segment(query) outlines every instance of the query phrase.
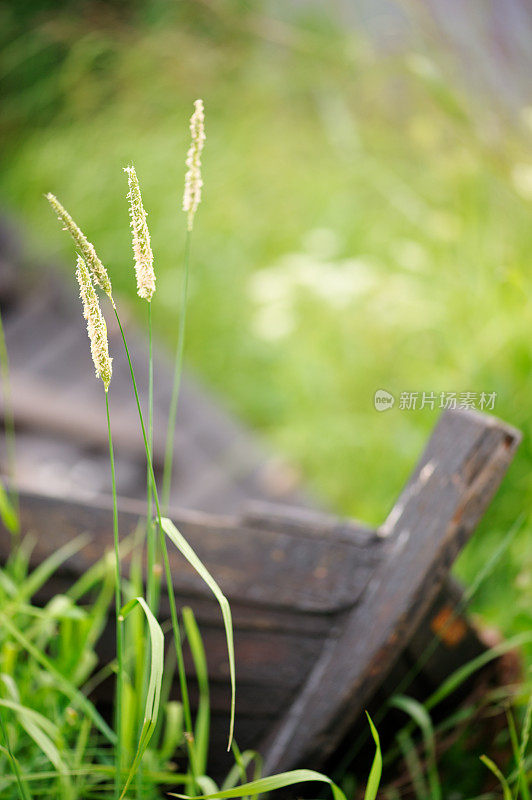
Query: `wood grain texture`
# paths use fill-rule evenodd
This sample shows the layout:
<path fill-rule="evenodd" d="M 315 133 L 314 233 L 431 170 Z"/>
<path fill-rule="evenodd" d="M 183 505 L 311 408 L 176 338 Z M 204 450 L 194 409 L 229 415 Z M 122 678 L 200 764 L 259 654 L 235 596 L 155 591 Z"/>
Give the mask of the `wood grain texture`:
<path fill-rule="evenodd" d="M 330 531 L 328 536 L 320 536 L 307 525 L 295 527 L 290 523 L 284 526 L 279 518 L 269 529 L 249 526 L 237 517 L 224 517 L 181 509 L 172 513 L 175 523 L 220 584 L 230 600 L 256 606 L 311 613 L 332 614 L 353 606 L 364 589 L 384 548 L 375 533 L 366 546 Z M 90 543 L 66 563 L 65 570 L 75 575 L 83 574 L 111 546 L 112 520 L 111 498 L 89 502 L 75 501 L 23 492 L 20 497 L 22 529 L 37 536 L 32 562 L 37 564 L 68 541 L 82 533 L 88 533 Z M 170 546 L 170 562 L 176 591 L 201 598 L 210 597 L 210 592 L 197 574 L 174 548 Z M 122 539 L 133 533 L 144 514 L 144 504 L 122 500 L 119 509 L 119 530 Z M 0 558 L 6 558 L 11 543 L 5 531 L 0 538 Z"/>

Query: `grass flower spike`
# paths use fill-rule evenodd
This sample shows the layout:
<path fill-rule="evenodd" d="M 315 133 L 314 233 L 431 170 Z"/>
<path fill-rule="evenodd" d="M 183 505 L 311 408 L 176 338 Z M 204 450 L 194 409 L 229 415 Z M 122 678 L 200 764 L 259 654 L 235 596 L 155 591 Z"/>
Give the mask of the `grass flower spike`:
<path fill-rule="evenodd" d="M 82 255 L 86 266 L 92 275 L 94 281 L 109 297 L 113 303 L 111 282 L 106 269 L 98 257 L 94 247 L 88 240 L 67 211 L 53 194 L 49 193 L 45 195 L 53 209 L 64 226 L 64 230 L 68 230 Z"/>
<path fill-rule="evenodd" d="M 83 305 L 83 314 L 87 322 L 87 330 L 90 342 L 92 356 L 97 377 L 101 378 L 107 393 L 112 375 L 112 360 L 109 356 L 108 348 L 107 329 L 89 271 L 84 260 L 78 255 L 76 274 L 80 289 L 80 295 Z"/>
<path fill-rule="evenodd" d="M 185 185 L 183 201 L 183 210 L 188 214 L 188 230 L 191 231 L 193 227 L 194 216 L 201 199 L 201 190 L 203 183 L 201 177 L 201 153 L 203 149 L 205 139 L 204 122 L 204 114 L 203 101 L 199 99 L 194 102 L 195 109 L 190 121 L 190 128 L 192 137 L 192 141 L 187 155 L 186 164 L 188 168 L 185 178 Z"/>
<path fill-rule="evenodd" d="M 150 242 L 150 236 L 146 220 L 147 215 L 142 203 L 141 191 L 134 167 L 130 166 L 123 169 L 128 175 L 129 192 L 127 196 L 130 203 L 130 212 L 132 235 L 132 241 L 137 282 L 137 292 L 140 297 L 150 302 L 155 290 L 155 275 L 153 267 L 153 255 Z"/>

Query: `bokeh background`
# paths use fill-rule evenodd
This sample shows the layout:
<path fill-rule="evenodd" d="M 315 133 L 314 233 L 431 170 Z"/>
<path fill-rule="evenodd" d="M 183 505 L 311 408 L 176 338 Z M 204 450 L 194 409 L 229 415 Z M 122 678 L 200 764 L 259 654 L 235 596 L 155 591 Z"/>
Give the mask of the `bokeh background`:
<path fill-rule="evenodd" d="M 495 414 L 524 430 L 524 443 L 497 499 L 456 570 L 470 584 L 518 520 L 515 535 L 472 602 L 484 620 L 508 634 L 530 628 L 532 620 L 532 531 L 527 517 L 532 496 L 530 435 L 531 355 L 532 160 L 531 7 L 524 0 L 400 2 L 247 2 L 236 0 L 134 0 L 127 2 L 13 0 L 0 6 L 2 116 L 0 198 L 3 212 L 18 226 L 30 255 L 61 264 L 70 280 L 71 242 L 59 233 L 42 194 L 51 190 L 61 199 L 94 242 L 131 314 L 141 314 L 135 296 L 123 165 L 135 163 L 148 211 L 158 279 L 153 321 L 159 341 L 174 344 L 185 226 L 181 203 L 189 118 L 195 97 L 204 98 L 207 118 L 203 198 L 194 229 L 186 363 L 244 420 L 290 462 L 326 506 L 376 524 L 384 520 L 440 411 L 399 409 L 400 392 L 497 392 Z M 396 396 L 394 409 L 378 413 L 373 398 L 379 388 Z"/>

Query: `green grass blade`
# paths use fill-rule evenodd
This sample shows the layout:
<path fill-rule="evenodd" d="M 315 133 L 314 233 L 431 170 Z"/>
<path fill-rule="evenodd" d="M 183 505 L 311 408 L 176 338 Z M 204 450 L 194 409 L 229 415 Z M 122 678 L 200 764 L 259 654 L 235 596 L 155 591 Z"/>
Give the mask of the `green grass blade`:
<path fill-rule="evenodd" d="M 109 461 L 110 465 L 113 506 L 113 526 L 114 562 L 115 579 L 114 584 L 115 606 L 115 624 L 117 667 L 115 705 L 115 726 L 117 730 L 117 743 L 115 749 L 116 770 L 114 788 L 114 800 L 118 800 L 120 789 L 119 781 L 122 767 L 123 747 L 122 737 L 123 725 L 123 687 L 124 681 L 123 658 L 123 627 L 120 621 L 120 609 L 123 603 L 121 574 L 120 570 L 119 535 L 115 462 L 110 415 L 108 392 L 108 386 L 105 385 L 105 403 L 108 438 Z"/>
<path fill-rule="evenodd" d="M 499 781 L 503 790 L 503 794 L 504 800 L 512 800 L 512 794 L 510 788 L 506 779 L 500 770 L 494 762 L 489 758 L 485 755 L 481 755 L 480 759 L 497 778 Z"/>
<path fill-rule="evenodd" d="M 458 606 L 457 611 L 468 605 L 481 586 L 492 573 L 503 557 L 507 552 L 511 544 L 523 527 L 526 520 L 526 515 L 524 512 L 519 515 L 503 538 L 498 546 L 484 563 L 480 567 L 474 578 L 473 582 L 465 589 L 463 601 Z"/>
<path fill-rule="evenodd" d="M 185 244 L 183 267 L 183 280 L 181 292 L 181 301 L 179 315 L 178 339 L 175 354 L 173 384 L 167 426 L 164 461 L 162 499 L 163 511 L 167 512 L 171 489 L 175 431 L 182 372 L 186 322 L 191 233 L 187 229 Z"/>
<path fill-rule="evenodd" d="M 97 729 L 107 738 L 110 743 L 115 744 L 116 736 L 87 697 L 74 686 L 35 645 L 23 635 L 5 614 L 0 613 L 0 619 L 4 627 L 35 660 L 53 677 L 58 688 L 75 704 L 79 705 L 92 720 Z"/>
<path fill-rule="evenodd" d="M 254 771 L 255 775 L 254 780 L 258 780 L 261 776 L 263 759 L 258 752 L 251 750 L 247 750 L 242 753 L 235 751 L 235 741 L 233 741 L 233 751 L 235 755 L 235 763 L 229 771 L 221 786 L 222 790 L 235 787 L 241 779 L 246 780 L 246 771 L 249 765 L 254 761 L 255 767 Z"/>
<path fill-rule="evenodd" d="M 510 707 L 506 712 L 509 736 L 512 749 L 516 766 L 514 771 L 515 775 L 510 775 L 507 780 L 510 784 L 515 782 L 514 800 L 517 800 L 519 792 L 520 762 L 519 764 L 519 741 L 514 716 Z"/>
<path fill-rule="evenodd" d="M 139 766 L 155 728 L 159 709 L 161 688 L 164 664 L 164 637 L 161 627 L 151 611 L 143 597 L 135 597 L 121 609 L 121 617 L 125 619 L 136 606 L 140 606 L 146 617 L 151 642 L 150 665 L 150 672 L 145 707 L 144 720 L 139 739 L 137 750 L 129 771 L 120 797 L 123 798 Z"/>
<path fill-rule="evenodd" d="M 15 581 L 18 584 L 22 583 L 26 578 L 29 572 L 29 567 L 31 556 L 37 543 L 36 539 L 34 534 L 30 533 L 25 535 L 18 543 L 16 548 L 13 548 L 9 556 L 6 567 L 10 575 Z"/>
<path fill-rule="evenodd" d="M 382 772 L 382 756 L 380 744 L 380 739 L 377 731 L 369 714 L 366 712 L 372 735 L 376 746 L 376 750 L 364 796 L 364 800 L 375 800 L 380 783 Z"/>
<path fill-rule="evenodd" d="M 7 730 L 4 721 L 3 713 L 0 709 L 0 730 L 5 743 L 5 747 L 11 766 L 21 800 L 31 800 L 30 794 L 22 777 L 22 775 L 18 761 L 12 751 Z"/>
<path fill-rule="evenodd" d="M 216 793 L 196 796 L 193 800 L 223 800 L 227 798 L 241 798 L 247 795 L 253 796 L 261 793 L 273 791 L 297 784 L 312 782 L 321 782 L 329 785 L 331 789 L 334 800 L 346 800 L 344 793 L 331 779 L 321 773 L 305 769 L 291 771 L 249 782 L 231 789 L 221 790 Z M 175 793 L 170 795 L 181 799 L 189 796 Z"/>
<path fill-rule="evenodd" d="M 238 769 L 241 783 L 246 783 L 247 781 L 246 766 L 243 760 L 242 755 L 238 746 L 235 740 L 233 740 L 232 745 L 232 750 L 235 760 L 237 769 Z M 237 785 L 238 781 L 234 782 L 233 786 Z M 230 788 L 229 786 L 225 788 Z"/>
<path fill-rule="evenodd" d="M 200 632 L 193 613 L 189 607 L 184 607 L 182 611 L 184 627 L 194 663 L 199 689 L 199 700 L 195 726 L 195 741 L 196 775 L 206 775 L 210 725 L 210 700 L 207 661 Z"/>
<path fill-rule="evenodd" d="M 196 781 L 201 791 L 202 791 L 206 794 L 216 794 L 218 791 L 218 787 L 214 780 L 209 777 L 205 775 L 201 775 L 196 778 Z"/>
<path fill-rule="evenodd" d="M 71 540 L 54 552 L 39 565 L 30 575 L 21 587 L 16 599 L 22 601 L 29 600 L 49 579 L 57 570 L 61 564 L 85 546 L 90 540 L 90 536 L 83 534 Z"/>
<path fill-rule="evenodd" d="M 6 570 L 0 568 L 0 591 L 7 597 L 11 598 L 15 596 L 17 592 L 17 585 L 16 583 L 7 572 Z"/>
<path fill-rule="evenodd" d="M 89 738 L 92 724 L 90 719 L 86 717 L 80 721 L 77 733 L 77 737 L 74 751 L 73 752 L 73 770 L 80 769 L 82 764 L 89 741 Z M 83 782 L 81 775 L 76 775 L 76 788 L 80 797 L 81 795 L 81 786 Z"/>
<path fill-rule="evenodd" d="M 14 506 L 11 502 L 5 489 L 4 485 L 0 481 L 0 518 L 5 527 L 10 533 L 15 535 L 19 533 L 19 518 Z"/>
<path fill-rule="evenodd" d="M 175 648 L 169 648 L 165 654 L 165 667 L 163 675 L 163 680 L 161 690 L 161 706 L 166 709 L 168 704 L 175 701 L 170 701 L 170 697 L 176 670 L 177 658 Z M 159 714 L 159 718 L 154 736 L 158 747 L 163 747 L 160 743 L 163 735 L 163 724 L 165 721 L 163 716 Z M 181 709 L 183 732 L 183 739 L 185 731 L 185 717 L 183 703 L 180 702 Z"/>
<path fill-rule="evenodd" d="M 513 637 L 490 649 L 461 667 L 451 674 L 429 698 L 424 704 L 425 708 L 430 711 L 432 709 L 462 685 L 469 677 L 488 663 L 498 658 L 508 651 L 516 649 L 525 644 L 532 642 L 532 631 L 527 631 Z"/>
<path fill-rule="evenodd" d="M 113 777 L 115 770 L 114 765 L 106 764 L 101 764 L 90 763 L 83 764 L 78 768 L 68 770 L 68 776 L 79 776 L 90 775 L 94 776 L 103 775 Z M 149 779 L 161 784 L 176 784 L 185 782 L 188 776 L 180 773 L 160 770 L 146 770 L 144 774 Z M 38 772 L 28 773 L 24 775 L 24 780 L 30 782 L 36 782 L 58 777 L 57 771 L 50 771 L 39 770 Z M 13 783 L 14 778 L 10 775 L 7 783 Z"/>
<path fill-rule="evenodd" d="M 20 715 L 19 720 L 22 727 L 48 759 L 57 771 L 59 780 L 63 790 L 63 795 L 66 799 L 72 797 L 72 784 L 67 767 L 62 758 L 58 748 L 46 733 L 28 717 Z"/>
<path fill-rule="evenodd" d="M 123 769 L 125 764 L 129 762 L 129 758 L 125 755 L 135 752 L 138 731 L 137 720 L 137 695 L 133 687 L 128 673 L 125 670 L 122 679 L 122 706 L 120 719 L 117 714 L 115 728 L 117 735 L 121 737 L 123 759 L 116 758 L 117 765 L 120 763 L 120 767 L 117 766 L 117 775 L 119 770 Z M 118 796 L 120 796 L 120 785 L 118 788 Z"/>
<path fill-rule="evenodd" d="M 431 800 L 441 800 L 441 787 L 436 764 L 436 751 L 434 731 L 431 719 L 425 708 L 417 701 L 411 698 L 400 695 L 396 695 L 390 701 L 390 705 L 403 711 L 411 717 L 421 730 L 423 738 L 427 760 L 427 768 L 430 790 L 430 796 Z"/>
<path fill-rule="evenodd" d="M 60 736 L 59 730 L 55 724 L 46 717 L 34 710 L 19 703 L 12 700 L 0 699 L 0 706 L 8 709 L 12 711 L 18 716 L 24 716 L 31 720 L 39 726 L 46 732 L 48 736 L 55 738 Z"/>
<path fill-rule="evenodd" d="M 407 767 L 410 776 L 412 787 L 415 793 L 417 800 L 427 800 L 429 793 L 421 763 L 409 731 L 405 728 L 397 733 L 397 739 Z"/>
<path fill-rule="evenodd" d="M 64 797 L 70 797 L 72 793 L 72 786 L 68 773 L 68 769 L 55 742 L 60 740 L 60 732 L 57 726 L 49 719 L 33 709 L 23 705 L 15 699 L 0 699 L 0 706 L 9 710 L 14 713 L 20 726 L 35 743 L 56 769 L 63 788 Z M 2 676 L 3 682 L 11 695 L 18 698 L 18 692 L 15 685 L 10 692 L 10 683 L 9 676 Z"/>
<path fill-rule="evenodd" d="M 8 477 L 14 486 L 16 472 L 15 426 L 13 400 L 12 396 L 10 374 L 9 358 L 6 343 L 2 315 L 0 312 L 0 374 L 2 389 L 1 393 L 3 406 L 3 423 Z M 7 520 L 1 515 L 9 531 L 18 539 L 20 535 L 19 497 L 16 491 L 12 489 L 8 507 Z"/>
<path fill-rule="evenodd" d="M 182 704 L 176 701 L 168 701 L 165 706 L 165 721 L 164 732 L 158 755 L 163 764 L 172 758 L 178 746 L 183 740 L 184 735 L 183 720 L 183 709 Z"/>
<path fill-rule="evenodd" d="M 205 582 L 216 598 L 221 608 L 226 637 L 230 670 L 231 688 L 231 703 L 230 726 L 228 744 L 228 750 L 230 749 L 233 737 L 234 725 L 236 686 L 233 629 L 231 613 L 229 603 L 216 582 L 192 548 L 170 519 L 163 517 L 161 521 L 164 532 Z"/>
<path fill-rule="evenodd" d="M 530 794 L 525 767 L 525 758 L 530 738 L 530 734 L 532 721 L 532 693 L 529 697 L 526 708 L 521 736 L 521 740 L 517 758 L 518 776 L 519 774 L 518 782 L 522 796 L 522 800 L 530 800 Z"/>
<path fill-rule="evenodd" d="M 104 579 L 110 573 L 114 575 L 114 554 L 110 551 L 108 551 L 82 574 L 69 588 L 65 593 L 74 600 L 78 601 Z M 134 550 L 136 544 L 134 535 L 130 535 L 120 541 L 120 558 L 122 560 Z"/>

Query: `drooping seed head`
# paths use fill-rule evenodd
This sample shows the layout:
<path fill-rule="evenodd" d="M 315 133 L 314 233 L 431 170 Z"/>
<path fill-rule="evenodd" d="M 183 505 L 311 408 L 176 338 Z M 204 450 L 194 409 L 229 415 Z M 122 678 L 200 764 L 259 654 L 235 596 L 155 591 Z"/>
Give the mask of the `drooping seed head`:
<path fill-rule="evenodd" d="M 188 215 L 187 222 L 188 230 L 191 231 L 193 227 L 194 216 L 201 199 L 201 189 L 203 185 L 201 177 L 201 155 L 206 137 L 204 129 L 204 109 L 202 99 L 197 99 L 194 104 L 195 109 L 191 117 L 190 126 L 192 141 L 187 155 L 186 164 L 188 168 L 185 178 L 185 186 L 183 200 L 183 209 Z"/>
<path fill-rule="evenodd" d="M 108 346 L 107 329 L 106 325 L 93 284 L 90 273 L 84 260 L 78 254 L 76 274 L 80 289 L 80 295 L 83 306 L 83 315 L 87 322 L 87 330 L 90 343 L 92 357 L 97 377 L 101 378 L 107 393 L 112 375 L 112 360 L 109 356 Z"/>
<path fill-rule="evenodd" d="M 149 230 L 146 219 L 147 215 L 143 206 L 139 182 L 134 167 L 130 166 L 123 169 L 128 175 L 129 191 L 127 197 L 130 204 L 130 214 L 132 234 L 132 242 L 137 283 L 137 292 L 140 297 L 150 302 L 155 290 L 155 284 L 156 280 L 153 265 L 153 255 L 151 247 Z"/>
<path fill-rule="evenodd" d="M 88 240 L 67 211 L 53 194 L 49 193 L 46 196 L 51 206 L 56 213 L 65 230 L 70 233 L 75 243 L 79 249 L 96 285 L 100 286 L 106 293 L 112 301 L 112 286 L 106 269 L 97 255 L 94 247 Z"/>

